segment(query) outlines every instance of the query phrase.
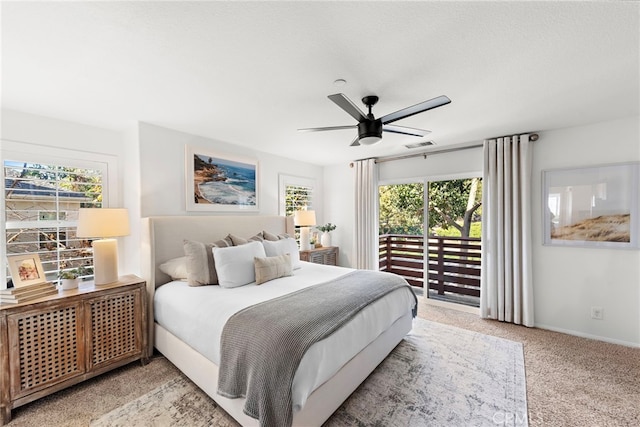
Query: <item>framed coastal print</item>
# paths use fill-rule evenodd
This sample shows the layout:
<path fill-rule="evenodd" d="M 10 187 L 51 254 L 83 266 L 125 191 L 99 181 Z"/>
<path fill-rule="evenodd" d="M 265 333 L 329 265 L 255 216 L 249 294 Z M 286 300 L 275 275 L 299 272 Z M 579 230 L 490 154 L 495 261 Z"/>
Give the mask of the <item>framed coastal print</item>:
<path fill-rule="evenodd" d="M 186 166 L 186 211 L 258 211 L 258 163 L 254 160 L 223 154 L 207 149 L 198 148 L 186 145 Z"/>
<path fill-rule="evenodd" d="M 11 276 L 15 288 L 26 286 L 43 283 L 47 282 L 43 268 L 38 254 L 22 254 L 20 255 L 11 255 L 7 257 Z"/>
<path fill-rule="evenodd" d="M 640 162 L 625 163 L 543 171 L 543 241 L 545 245 L 550 245 L 632 249 L 640 248 L 638 211 L 640 168 Z"/>

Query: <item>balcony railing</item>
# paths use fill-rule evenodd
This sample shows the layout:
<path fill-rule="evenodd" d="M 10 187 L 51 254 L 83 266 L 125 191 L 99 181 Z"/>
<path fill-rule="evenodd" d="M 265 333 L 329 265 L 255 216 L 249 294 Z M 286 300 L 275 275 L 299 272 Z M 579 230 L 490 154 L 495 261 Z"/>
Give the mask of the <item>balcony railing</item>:
<path fill-rule="evenodd" d="M 479 304 L 481 264 L 481 240 L 477 238 L 448 237 L 430 236 L 428 240 L 428 286 L 425 292 L 431 298 L 448 300 L 477 306 Z M 402 276 L 413 286 L 424 287 L 425 276 L 424 271 L 424 237 L 417 235 L 402 235 L 388 234 L 380 236 L 379 245 L 379 269 Z"/>

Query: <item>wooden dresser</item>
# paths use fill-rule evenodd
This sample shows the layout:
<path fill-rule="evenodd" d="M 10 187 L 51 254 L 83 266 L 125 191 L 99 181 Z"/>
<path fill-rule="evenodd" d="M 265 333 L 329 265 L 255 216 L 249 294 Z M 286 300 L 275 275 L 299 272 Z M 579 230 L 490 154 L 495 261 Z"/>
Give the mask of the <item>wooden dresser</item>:
<path fill-rule="evenodd" d="M 300 250 L 300 258 L 302 261 L 306 261 L 319 264 L 332 265 L 337 266 L 338 262 L 339 248 L 334 246 L 317 248 L 309 250 Z"/>
<path fill-rule="evenodd" d="M 30 402 L 135 360 L 147 361 L 147 308 L 145 282 L 137 276 L 121 276 L 119 281 L 105 285 L 95 286 L 92 281 L 82 282 L 77 289 L 66 290 L 28 302 L 16 304 L 0 304 L 0 425 L 10 421 L 12 409 Z"/>

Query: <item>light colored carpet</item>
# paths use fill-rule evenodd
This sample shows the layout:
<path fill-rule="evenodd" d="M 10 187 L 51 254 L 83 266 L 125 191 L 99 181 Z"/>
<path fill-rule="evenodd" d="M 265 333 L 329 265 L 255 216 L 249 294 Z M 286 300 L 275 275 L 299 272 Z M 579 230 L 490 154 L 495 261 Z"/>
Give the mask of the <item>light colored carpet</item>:
<path fill-rule="evenodd" d="M 420 319 L 415 319 L 414 329 L 336 412 L 325 425 L 329 427 L 361 425 L 399 426 L 456 425 L 495 426 L 497 421 L 502 425 L 527 425 L 526 390 L 522 344 Z M 185 378 L 180 377 L 166 383 L 136 400 L 112 411 L 91 424 L 92 427 L 145 426 L 228 426 L 236 424 L 202 392 Z M 506 419 L 514 422 L 503 423 Z"/>

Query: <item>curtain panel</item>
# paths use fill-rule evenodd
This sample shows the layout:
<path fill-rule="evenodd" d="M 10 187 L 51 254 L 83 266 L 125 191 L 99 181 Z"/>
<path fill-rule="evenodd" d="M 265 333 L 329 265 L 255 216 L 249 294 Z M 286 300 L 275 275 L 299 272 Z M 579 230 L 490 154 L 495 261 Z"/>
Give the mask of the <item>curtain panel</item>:
<path fill-rule="evenodd" d="M 359 269 L 378 270 L 378 247 L 379 243 L 378 228 L 378 175 L 377 166 L 374 159 L 366 159 L 354 162 L 355 174 L 355 223 L 354 242 L 355 268 Z"/>
<path fill-rule="evenodd" d="M 483 194 L 482 263 L 480 307 L 481 317 L 494 319 L 532 327 L 534 323 L 531 248 L 531 151 L 529 134 L 488 140 L 484 142 Z"/>

